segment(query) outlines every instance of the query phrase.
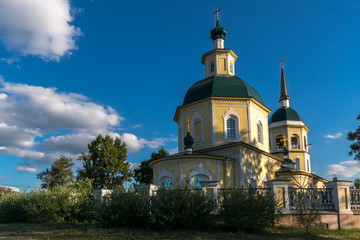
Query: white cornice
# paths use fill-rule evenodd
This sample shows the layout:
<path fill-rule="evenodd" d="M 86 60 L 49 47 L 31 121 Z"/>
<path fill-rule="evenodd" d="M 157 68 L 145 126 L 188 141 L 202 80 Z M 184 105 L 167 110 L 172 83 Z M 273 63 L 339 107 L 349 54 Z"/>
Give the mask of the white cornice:
<path fill-rule="evenodd" d="M 301 121 L 295 121 L 285 120 L 283 121 L 272 123 L 269 125 L 269 128 L 279 127 L 280 126 L 291 125 L 295 126 L 293 125 L 298 126 L 307 126 Z"/>

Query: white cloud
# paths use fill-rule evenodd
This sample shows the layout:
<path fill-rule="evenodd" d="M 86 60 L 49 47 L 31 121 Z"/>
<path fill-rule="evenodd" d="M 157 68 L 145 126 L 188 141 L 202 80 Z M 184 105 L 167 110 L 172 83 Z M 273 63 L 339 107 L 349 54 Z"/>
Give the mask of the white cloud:
<path fill-rule="evenodd" d="M 17 171 L 22 172 L 28 172 L 35 173 L 37 172 L 37 168 L 33 166 L 31 166 L 27 164 L 19 164 L 16 168 Z"/>
<path fill-rule="evenodd" d="M 325 135 L 324 138 L 333 139 L 337 139 L 342 137 L 343 135 L 344 134 L 340 132 L 338 133 L 332 135 L 332 134 Z"/>
<path fill-rule="evenodd" d="M 124 134 L 120 135 L 120 139 L 126 143 L 128 151 L 131 153 L 139 151 L 142 148 L 147 147 L 151 149 L 155 149 L 160 147 L 166 145 L 167 142 L 176 141 L 178 140 L 174 138 L 155 138 L 151 140 L 147 140 L 142 138 L 139 138 L 133 134 L 129 133 L 122 133 Z"/>
<path fill-rule="evenodd" d="M 137 124 L 132 127 L 132 129 L 134 129 L 139 128 L 143 126 L 142 124 Z"/>
<path fill-rule="evenodd" d="M 31 163 L 26 162 L 26 168 L 22 165 L 16 169 L 23 172 L 27 167 L 30 172 L 44 164 L 50 164 L 56 159 L 62 156 L 68 157 L 75 160 L 81 152 L 88 152 L 87 145 L 100 134 L 105 135 L 109 135 L 114 138 L 118 137 L 127 144 L 128 153 L 133 153 L 145 148 L 149 148 L 154 149 L 164 145 L 168 142 L 178 140 L 174 137 L 168 138 L 155 138 L 151 140 L 140 138 L 131 133 L 125 133 L 119 134 L 113 131 L 119 128 L 120 124 L 124 118 L 120 116 L 113 108 L 94 103 L 88 98 L 80 94 L 60 92 L 55 88 L 48 88 L 7 82 L 0 78 L 0 154 L 11 155 L 16 156 L 25 160 L 31 160 Z"/>
<path fill-rule="evenodd" d="M 140 163 L 130 163 L 130 168 L 133 169 L 138 168 L 140 165 Z"/>
<path fill-rule="evenodd" d="M 348 160 L 350 161 L 345 161 L 338 163 L 340 164 L 329 165 L 328 168 L 328 176 L 333 177 L 334 173 L 336 177 L 341 178 L 352 178 L 360 175 L 360 162 L 355 160 Z"/>
<path fill-rule="evenodd" d="M 173 149 L 169 149 L 168 151 L 170 155 L 178 153 L 178 148 L 171 148 Z"/>
<path fill-rule="evenodd" d="M 59 61 L 61 57 L 67 54 L 71 54 L 71 50 L 77 49 L 75 42 L 77 36 L 81 35 L 81 29 L 70 24 L 73 20 L 71 13 L 76 12 L 73 11 L 69 0 L 0 0 L 0 38 L 8 51 L 24 56 L 29 55 L 35 55 L 47 60 L 52 60 Z"/>

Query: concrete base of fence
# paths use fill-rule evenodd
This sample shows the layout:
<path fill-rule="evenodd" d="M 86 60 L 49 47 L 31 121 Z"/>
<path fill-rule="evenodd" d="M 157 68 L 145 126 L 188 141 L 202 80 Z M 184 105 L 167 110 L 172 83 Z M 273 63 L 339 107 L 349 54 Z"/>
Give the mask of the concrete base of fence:
<path fill-rule="evenodd" d="M 320 215 L 320 223 L 318 223 L 318 226 L 323 228 L 330 229 L 347 229 L 360 228 L 360 211 L 359 213 L 349 214 L 339 214 L 335 212 L 322 212 Z M 282 216 L 278 224 L 278 225 L 287 226 L 299 226 L 297 219 L 295 214 L 287 214 Z"/>

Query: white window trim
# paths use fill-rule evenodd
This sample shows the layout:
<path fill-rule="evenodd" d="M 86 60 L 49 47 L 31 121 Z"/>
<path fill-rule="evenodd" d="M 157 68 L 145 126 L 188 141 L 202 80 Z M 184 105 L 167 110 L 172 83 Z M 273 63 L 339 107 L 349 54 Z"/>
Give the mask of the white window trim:
<path fill-rule="evenodd" d="M 261 146 L 264 147 L 265 145 L 265 140 L 264 129 L 264 125 L 262 121 L 261 122 L 261 118 L 259 114 L 256 120 L 256 129 L 257 127 L 256 131 L 257 135 L 256 134 L 257 138 L 257 143 Z M 262 143 L 258 141 L 259 140 L 258 137 L 258 130 L 257 126 L 259 122 L 261 123 L 262 127 L 262 137 L 263 143 Z"/>
<path fill-rule="evenodd" d="M 174 177 L 172 173 L 164 167 L 163 167 L 162 171 L 159 173 L 157 183 L 158 181 L 158 185 L 162 184 L 160 183 L 160 179 L 164 177 L 168 177 L 172 179 L 172 184 L 174 181 Z"/>
<path fill-rule="evenodd" d="M 241 140 L 240 130 L 239 125 L 240 127 L 240 117 L 234 109 L 230 107 L 228 111 L 227 110 L 223 116 L 224 128 L 224 140 L 228 142 L 237 142 Z M 235 119 L 235 138 L 228 138 L 227 135 L 227 120 L 231 118 L 234 117 Z"/>
<path fill-rule="evenodd" d="M 196 139 L 195 132 L 195 123 L 199 121 L 200 121 L 201 125 L 201 132 L 202 136 L 201 137 L 201 141 L 199 142 L 194 142 L 193 147 L 197 146 L 197 145 L 201 146 L 205 141 L 204 134 L 204 124 L 203 117 L 197 111 L 192 118 L 191 121 L 190 129 L 192 137 L 193 135 L 194 140 Z"/>
<path fill-rule="evenodd" d="M 199 175 L 204 175 L 208 177 L 210 181 L 211 179 L 212 181 L 212 176 L 209 171 L 205 168 L 204 167 L 202 163 L 200 163 L 197 167 L 192 170 L 189 176 L 190 184 L 192 187 L 195 183 L 194 182 L 196 176 Z"/>

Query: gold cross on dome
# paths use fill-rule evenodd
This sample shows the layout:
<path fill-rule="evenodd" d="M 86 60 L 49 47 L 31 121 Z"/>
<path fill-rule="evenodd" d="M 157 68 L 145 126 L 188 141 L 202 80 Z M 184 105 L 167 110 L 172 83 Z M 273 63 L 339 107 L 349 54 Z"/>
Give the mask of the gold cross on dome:
<path fill-rule="evenodd" d="M 282 139 L 280 139 L 280 142 L 282 142 L 285 148 L 287 146 L 287 142 L 286 144 L 287 139 L 284 135 Z"/>
<path fill-rule="evenodd" d="M 222 11 L 220 10 L 222 9 L 217 7 L 215 12 L 212 14 L 216 14 L 217 20 L 218 22 L 219 18 L 219 11 Z"/>

